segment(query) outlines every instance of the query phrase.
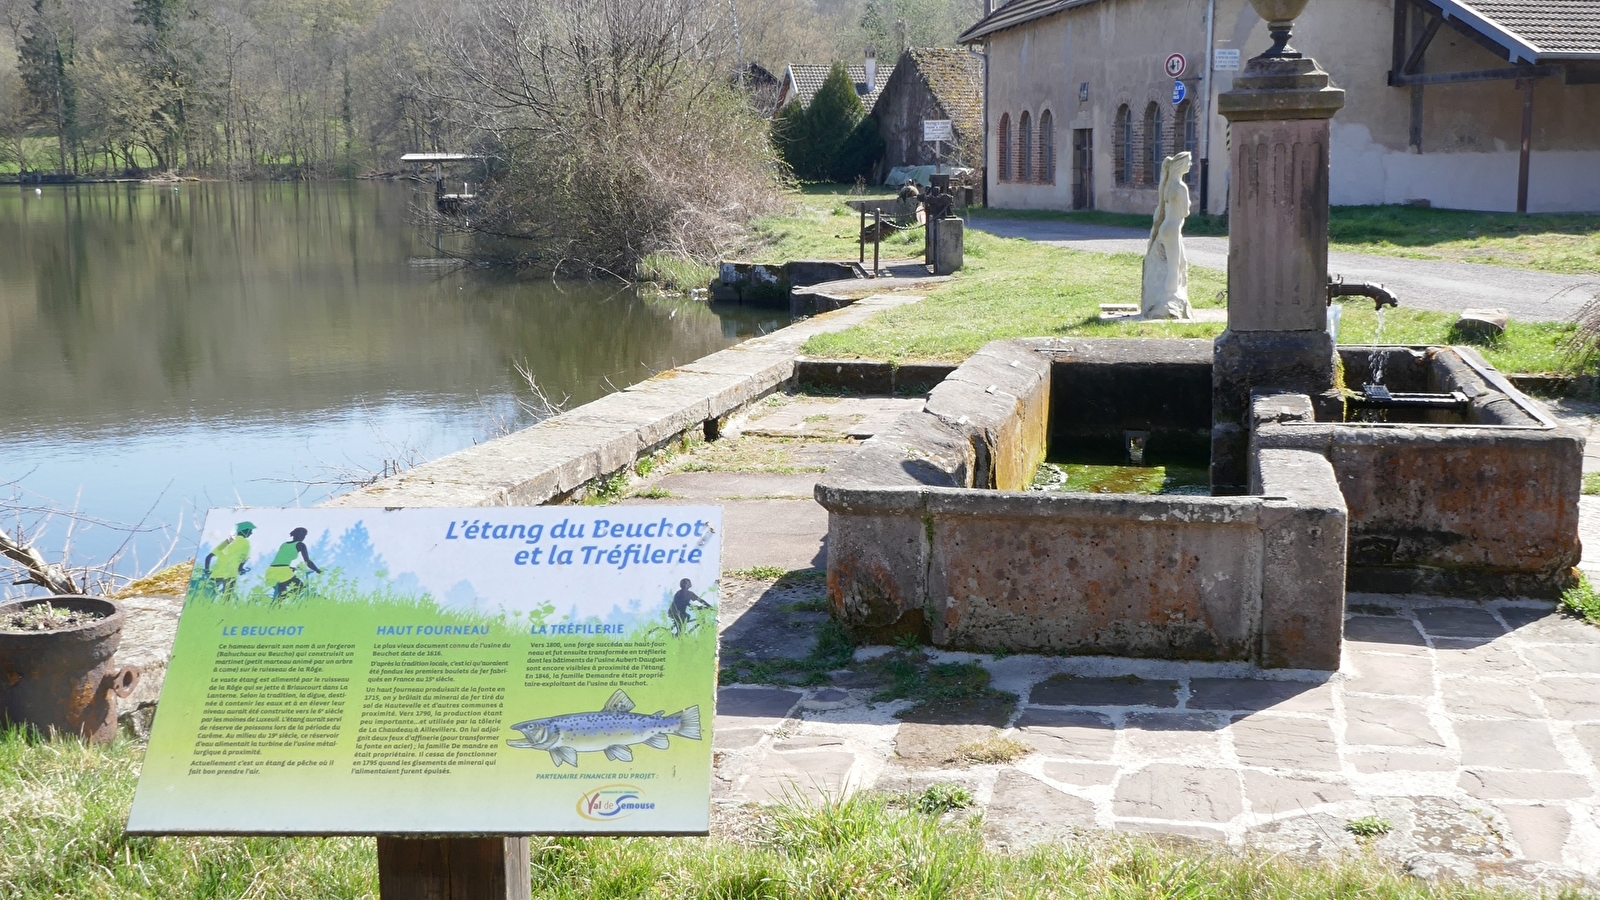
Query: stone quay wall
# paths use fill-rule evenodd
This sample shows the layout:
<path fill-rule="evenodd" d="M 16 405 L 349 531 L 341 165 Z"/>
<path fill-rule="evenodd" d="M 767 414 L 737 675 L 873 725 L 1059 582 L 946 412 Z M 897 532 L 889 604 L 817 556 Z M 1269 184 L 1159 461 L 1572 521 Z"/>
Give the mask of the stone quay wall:
<path fill-rule="evenodd" d="M 694 432 L 713 437 L 725 417 L 795 379 L 798 349 L 813 335 L 848 329 L 880 311 L 922 299 L 912 295 L 878 295 L 743 342 L 505 436 L 434 460 L 330 501 L 327 505 L 345 507 L 390 507 L 538 505 L 572 497 L 592 482 L 629 467 L 640 457 Z"/>

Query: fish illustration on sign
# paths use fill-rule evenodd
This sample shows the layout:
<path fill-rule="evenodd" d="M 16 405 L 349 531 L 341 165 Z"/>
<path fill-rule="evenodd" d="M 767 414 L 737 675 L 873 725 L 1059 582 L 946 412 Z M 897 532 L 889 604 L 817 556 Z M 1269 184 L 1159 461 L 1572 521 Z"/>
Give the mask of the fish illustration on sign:
<path fill-rule="evenodd" d="M 547 750 L 558 769 L 563 763 L 576 767 L 579 752 L 603 752 L 610 761 L 632 762 L 631 745 L 640 744 L 663 750 L 669 747 L 669 736 L 673 735 L 697 741 L 702 739 L 699 706 L 691 706 L 670 716 L 659 710 L 653 714 L 633 713 L 634 704 L 624 691 L 619 688 L 599 711 L 569 714 L 525 721 L 509 726 L 525 737 L 507 741 L 508 746 L 521 749 Z"/>

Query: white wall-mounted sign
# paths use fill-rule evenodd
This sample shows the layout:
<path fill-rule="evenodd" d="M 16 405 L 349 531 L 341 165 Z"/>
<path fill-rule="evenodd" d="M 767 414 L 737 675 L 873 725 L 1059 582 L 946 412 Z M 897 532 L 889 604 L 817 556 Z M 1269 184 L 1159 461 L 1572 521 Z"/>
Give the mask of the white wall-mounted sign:
<path fill-rule="evenodd" d="M 1241 67 L 1241 51 L 1236 48 L 1219 48 L 1214 50 L 1214 57 L 1213 68 L 1217 71 L 1238 71 Z"/>
<path fill-rule="evenodd" d="M 951 120 L 926 120 L 922 121 L 923 131 L 923 140 L 927 142 L 941 141 L 948 142 L 953 142 L 953 129 Z"/>
<path fill-rule="evenodd" d="M 1173 53 L 1166 58 L 1164 65 L 1164 70 L 1169 77 L 1178 78 L 1186 71 L 1187 63 L 1186 57 L 1180 53 Z"/>

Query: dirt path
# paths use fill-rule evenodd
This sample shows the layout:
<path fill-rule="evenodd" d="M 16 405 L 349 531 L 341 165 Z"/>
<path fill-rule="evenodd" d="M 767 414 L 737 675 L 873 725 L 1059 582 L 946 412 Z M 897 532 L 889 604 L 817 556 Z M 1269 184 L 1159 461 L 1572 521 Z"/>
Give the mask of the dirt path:
<path fill-rule="evenodd" d="M 1454 313 L 1470 307 L 1499 307 L 1521 321 L 1568 319 L 1600 292 L 1600 278 L 1556 274 L 1474 263 L 1409 259 L 1347 252 L 1329 252 L 1329 274 L 1341 275 L 1348 281 L 1378 281 L 1397 293 L 1403 306 Z M 1142 230 L 1059 221 L 1036 221 L 972 218 L 970 227 L 1001 237 L 1022 238 L 1078 250 L 1107 253 L 1143 253 L 1149 236 Z M 1227 266 L 1227 237 L 1188 237 L 1184 242 L 1191 264 L 1225 271 Z"/>

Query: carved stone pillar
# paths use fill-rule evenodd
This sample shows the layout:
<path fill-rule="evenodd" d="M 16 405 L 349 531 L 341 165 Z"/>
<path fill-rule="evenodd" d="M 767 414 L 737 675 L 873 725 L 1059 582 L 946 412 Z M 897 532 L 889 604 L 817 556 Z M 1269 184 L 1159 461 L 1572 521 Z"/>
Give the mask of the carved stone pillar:
<path fill-rule="evenodd" d="M 1215 340 L 1211 479 L 1215 493 L 1243 493 L 1248 483 L 1248 418 L 1252 390 L 1290 391 L 1310 395 L 1320 420 L 1343 414 L 1333 344 L 1326 331 L 1329 118 L 1344 104 L 1344 91 L 1331 85 L 1326 72 L 1287 46 L 1288 22 L 1273 20 L 1274 49 L 1251 60 L 1230 91 L 1218 97 L 1218 111 L 1230 121 L 1232 174 L 1229 207 L 1228 329 Z"/>

